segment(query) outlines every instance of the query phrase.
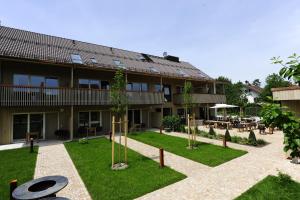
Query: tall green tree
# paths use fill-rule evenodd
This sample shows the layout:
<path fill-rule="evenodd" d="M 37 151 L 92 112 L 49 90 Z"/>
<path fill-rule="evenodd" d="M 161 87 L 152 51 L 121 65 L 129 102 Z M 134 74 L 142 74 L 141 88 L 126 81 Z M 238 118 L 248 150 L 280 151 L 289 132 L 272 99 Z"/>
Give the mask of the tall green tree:
<path fill-rule="evenodd" d="M 259 87 L 261 87 L 261 83 L 259 79 L 255 79 L 254 81 L 253 79 L 252 85 Z"/>
<path fill-rule="evenodd" d="M 289 61 L 288 62 L 284 62 L 280 57 L 274 57 L 271 59 L 273 64 L 279 64 L 283 66 L 279 73 L 283 78 L 287 78 L 288 80 L 292 80 L 297 84 L 300 86 L 300 56 L 295 53 L 288 57 Z"/>
<path fill-rule="evenodd" d="M 262 93 L 260 95 L 260 100 L 262 101 L 269 102 L 270 100 L 269 96 L 270 97 L 272 96 L 272 92 L 271 89 L 274 88 L 282 87 L 286 87 L 290 85 L 290 82 L 285 80 L 284 78 L 277 74 L 274 73 L 268 76 L 267 77 L 265 81 L 266 83 L 265 87 L 263 89 Z"/>

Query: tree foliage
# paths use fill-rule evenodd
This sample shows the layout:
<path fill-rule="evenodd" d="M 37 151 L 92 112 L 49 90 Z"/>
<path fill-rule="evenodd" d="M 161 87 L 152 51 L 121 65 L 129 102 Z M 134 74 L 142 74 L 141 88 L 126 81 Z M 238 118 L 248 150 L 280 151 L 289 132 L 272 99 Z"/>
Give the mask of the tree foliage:
<path fill-rule="evenodd" d="M 252 85 L 259 87 L 261 86 L 261 83 L 259 79 L 255 79 L 254 81 L 253 79 Z"/>
<path fill-rule="evenodd" d="M 186 110 L 192 107 L 192 85 L 190 81 L 186 81 L 184 85 L 183 91 L 183 95 L 185 108 Z"/>
<path fill-rule="evenodd" d="M 111 109 L 113 113 L 120 117 L 124 114 L 126 113 L 127 102 L 128 102 L 126 91 L 126 82 L 123 69 L 118 69 L 120 70 L 117 70 L 113 79 L 113 82 L 110 95 L 111 97 L 112 107 Z"/>
<path fill-rule="evenodd" d="M 267 77 L 265 81 L 266 83 L 265 87 L 263 89 L 262 93 L 260 95 L 260 100 L 263 101 L 269 102 L 270 101 L 268 97 L 270 97 L 272 96 L 272 92 L 271 89 L 274 88 L 282 87 L 286 87 L 290 85 L 290 82 L 285 80 L 285 79 L 280 76 L 280 75 L 274 73 L 267 76 Z"/>
<path fill-rule="evenodd" d="M 288 80 L 292 80 L 297 84 L 300 86 L 300 56 L 295 53 L 288 57 L 289 61 L 284 63 L 284 61 L 279 58 L 281 57 L 274 57 L 271 59 L 273 64 L 279 64 L 283 66 L 279 73 L 283 78 L 287 78 Z"/>
<path fill-rule="evenodd" d="M 247 104 L 247 100 L 246 95 L 243 89 L 244 87 L 243 83 L 242 82 L 232 83 L 232 82 L 229 78 L 221 76 L 220 77 L 216 79 L 225 83 L 224 87 L 225 89 L 226 100 L 227 104 L 237 105 L 241 107 L 243 107 Z"/>
<path fill-rule="evenodd" d="M 299 157 L 300 155 L 300 122 L 299 118 L 297 118 L 293 112 L 289 111 L 286 107 L 282 107 L 278 104 L 272 103 L 268 103 L 264 105 L 263 106 L 261 113 L 262 119 L 263 117 L 263 122 L 268 126 L 277 127 L 284 132 L 284 152 L 291 151 L 290 155 L 293 157 Z"/>

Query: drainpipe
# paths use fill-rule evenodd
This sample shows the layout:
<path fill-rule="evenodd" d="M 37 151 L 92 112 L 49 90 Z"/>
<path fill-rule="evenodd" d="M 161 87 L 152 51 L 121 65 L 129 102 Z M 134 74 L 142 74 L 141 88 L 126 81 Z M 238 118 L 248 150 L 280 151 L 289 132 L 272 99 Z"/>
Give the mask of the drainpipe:
<path fill-rule="evenodd" d="M 73 125 L 74 120 L 74 116 L 73 103 L 73 98 L 71 101 L 70 116 L 70 140 L 73 140 L 73 135 L 74 123 Z M 74 83 L 74 66 L 72 66 L 71 71 L 71 81 L 70 83 L 71 91 L 73 91 Z"/>

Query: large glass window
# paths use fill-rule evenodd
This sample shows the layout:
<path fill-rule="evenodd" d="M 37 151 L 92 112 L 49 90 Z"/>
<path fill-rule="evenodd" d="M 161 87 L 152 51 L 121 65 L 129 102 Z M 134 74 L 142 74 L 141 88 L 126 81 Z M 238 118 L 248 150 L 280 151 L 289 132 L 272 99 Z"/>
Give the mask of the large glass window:
<path fill-rule="evenodd" d="M 155 84 L 154 87 L 154 91 L 157 92 L 161 92 L 161 85 L 159 84 Z"/>
<path fill-rule="evenodd" d="M 100 89 L 101 87 L 100 80 L 84 79 L 79 79 L 79 88 L 94 89 Z"/>
<path fill-rule="evenodd" d="M 107 81 L 101 81 L 101 89 L 105 89 L 108 90 L 109 88 L 109 82 Z"/>
<path fill-rule="evenodd" d="M 145 91 L 144 92 L 148 91 L 148 84 L 144 83 L 142 83 L 141 86 L 141 91 Z"/>
<path fill-rule="evenodd" d="M 89 88 L 89 80 L 87 79 L 79 79 L 79 88 Z"/>
<path fill-rule="evenodd" d="M 148 84 L 146 83 L 128 83 L 126 87 L 127 90 L 130 91 L 148 91 Z"/>
<path fill-rule="evenodd" d="M 30 84 L 29 81 L 29 76 L 27 75 L 18 74 L 14 74 L 13 77 L 13 84 L 15 85 L 24 86 L 28 86 Z"/>
<path fill-rule="evenodd" d="M 100 89 L 100 81 L 98 80 L 90 80 L 90 84 L 89 82 L 90 86 L 90 88 L 93 89 Z"/>
<path fill-rule="evenodd" d="M 44 87 L 45 85 L 45 77 L 41 76 L 30 76 L 30 84 L 31 86 L 40 87 Z"/>
<path fill-rule="evenodd" d="M 140 91 L 140 83 L 132 83 L 132 90 L 135 91 Z"/>
<path fill-rule="evenodd" d="M 79 112 L 79 126 L 84 127 L 88 127 L 89 125 L 89 112 Z"/>

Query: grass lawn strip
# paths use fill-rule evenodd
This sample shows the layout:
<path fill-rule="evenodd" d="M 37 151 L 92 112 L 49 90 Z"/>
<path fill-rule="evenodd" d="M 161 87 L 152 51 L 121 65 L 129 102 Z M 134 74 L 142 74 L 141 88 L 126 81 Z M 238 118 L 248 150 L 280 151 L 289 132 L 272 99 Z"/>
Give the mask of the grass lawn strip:
<path fill-rule="evenodd" d="M 279 179 L 281 178 L 274 176 L 267 176 L 266 178 L 259 182 L 247 191 L 237 198 L 235 199 L 238 200 L 263 200 L 267 199 L 274 200 L 293 200 L 300 199 L 300 183 L 296 182 L 292 180 L 288 181 L 283 181 Z"/>
<path fill-rule="evenodd" d="M 18 185 L 20 185 L 28 181 L 33 179 L 34 175 L 35 168 L 38 149 L 39 148 L 35 146 L 34 153 L 30 153 L 30 149 L 28 148 L 22 148 L 10 150 L 6 150 L 0 151 L 0 200 L 9 199 L 9 184 L 11 180 L 17 179 L 18 183 Z"/>
<path fill-rule="evenodd" d="M 149 158 L 143 156 L 132 150 L 128 149 L 128 162 L 129 166 L 126 170 L 116 171 L 111 171 L 111 143 L 105 138 L 98 139 L 89 140 L 87 144 L 80 144 L 76 141 L 65 143 L 65 146 L 77 169 L 90 194 L 93 199 L 99 199 L 103 200 L 114 199 L 133 199 L 173 183 L 185 178 L 186 176 L 167 167 L 163 168 L 164 169 L 159 168 L 159 164 Z M 118 145 L 117 143 L 115 148 L 116 150 Z"/>
<path fill-rule="evenodd" d="M 201 142 L 197 142 L 198 148 L 192 150 L 186 148 L 188 144 L 187 139 L 154 132 L 150 131 L 146 131 L 148 132 L 130 133 L 129 137 L 136 140 L 155 147 L 162 148 L 167 151 L 175 154 L 195 161 L 212 167 L 217 166 L 221 164 L 243 155 L 247 153 L 246 151 L 233 149 Z"/>

